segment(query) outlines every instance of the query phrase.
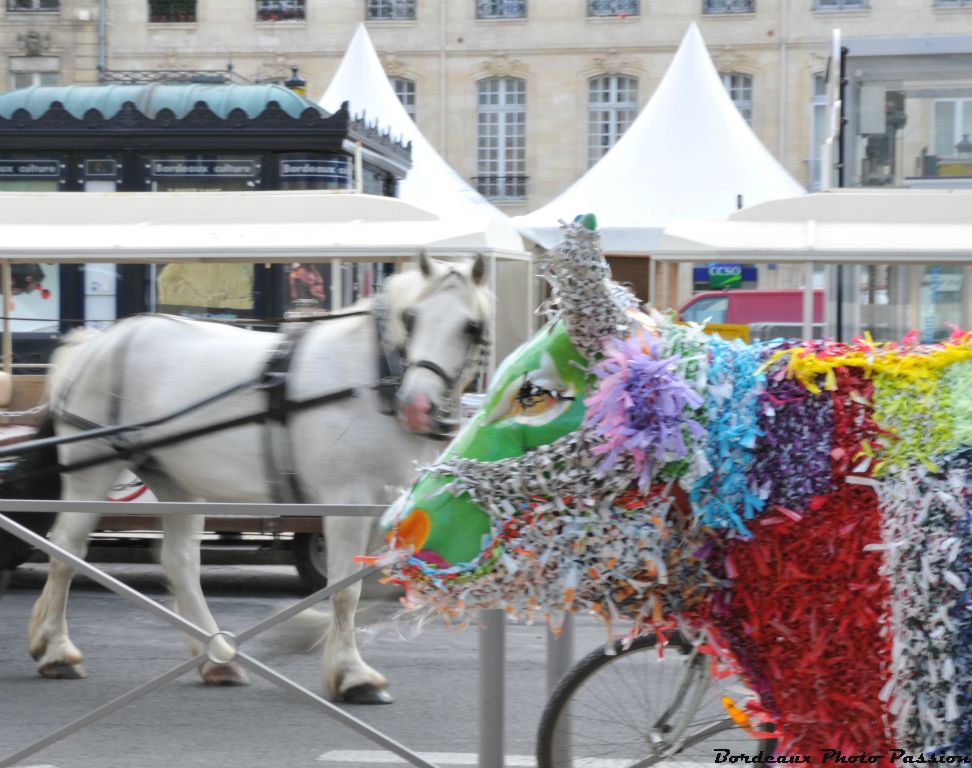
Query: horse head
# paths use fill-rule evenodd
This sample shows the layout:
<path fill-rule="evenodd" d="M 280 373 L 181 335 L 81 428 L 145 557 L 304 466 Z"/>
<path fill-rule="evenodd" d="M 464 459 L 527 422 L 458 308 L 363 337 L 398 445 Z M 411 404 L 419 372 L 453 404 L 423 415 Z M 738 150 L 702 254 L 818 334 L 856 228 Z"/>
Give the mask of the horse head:
<path fill-rule="evenodd" d="M 401 379 L 395 398 L 395 409 L 401 423 L 406 429 L 420 434 L 435 435 L 453 434 L 458 424 L 458 406 L 461 393 L 477 375 L 488 347 L 488 335 L 492 314 L 492 296 L 485 287 L 485 264 L 481 255 L 470 264 L 448 264 L 431 260 L 423 253 L 419 260 L 419 270 L 396 275 L 387 282 L 384 292 L 384 342 L 400 359 Z"/>
<path fill-rule="evenodd" d="M 490 534 L 495 508 L 514 503 L 513 499 L 585 497 L 586 468 L 592 467 L 591 436 L 585 426 L 586 399 L 596 380 L 590 367 L 600 357 L 607 338 L 627 335 L 632 328 L 649 322 L 635 311 L 636 301 L 626 290 L 611 282 L 592 216 L 577 219 L 566 228 L 564 243 L 551 251 L 546 276 L 551 284 L 550 323 L 502 362 L 493 378 L 482 408 L 451 443 L 437 464 L 427 469 L 419 481 L 390 508 L 383 521 L 393 547 L 410 550 L 414 557 L 436 568 L 462 567 L 483 561 L 483 542 Z"/>

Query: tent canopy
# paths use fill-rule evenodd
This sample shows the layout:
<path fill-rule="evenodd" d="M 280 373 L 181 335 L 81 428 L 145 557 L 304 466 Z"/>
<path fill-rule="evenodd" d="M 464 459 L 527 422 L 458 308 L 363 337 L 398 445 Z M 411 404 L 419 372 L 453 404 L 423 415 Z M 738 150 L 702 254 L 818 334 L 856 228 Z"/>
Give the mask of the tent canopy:
<path fill-rule="evenodd" d="M 605 250 L 610 253 L 651 254 L 660 239 L 662 230 L 671 221 L 690 217 L 723 218 L 737 208 L 739 199 L 746 205 L 801 194 L 804 190 L 764 147 L 733 104 L 713 64 L 696 24 L 690 25 L 667 72 L 642 112 L 607 154 L 559 197 L 536 211 L 513 219 L 521 234 L 548 248 L 561 238 L 559 220 L 570 221 L 579 213 L 594 212 L 599 220 Z"/>
<path fill-rule="evenodd" d="M 154 193 L 0 193 L 0 261 L 82 263 L 97 262 L 254 261 L 264 263 L 323 260 L 339 257 L 348 260 L 393 260 L 413 257 L 422 249 L 434 257 L 481 253 L 514 260 L 528 259 L 520 237 L 508 223 L 442 216 L 395 198 L 325 191 L 206 192 Z"/>
<path fill-rule="evenodd" d="M 375 120 L 382 131 L 390 131 L 392 136 L 412 144 L 412 168 L 399 186 L 399 199 L 436 212 L 445 218 L 457 216 L 488 220 L 508 221 L 508 217 L 492 205 L 451 168 L 424 137 L 397 97 L 381 64 L 364 24 L 360 23 L 336 72 L 320 102 L 324 109 L 334 112 L 347 100 L 352 115 L 363 115 L 367 121 Z"/>
<path fill-rule="evenodd" d="M 883 263 L 972 263 L 972 190 L 856 189 L 833 190 L 794 198 L 771 201 L 736 212 L 726 220 L 683 220 L 670 223 L 652 257 L 659 261 L 739 262 Z"/>

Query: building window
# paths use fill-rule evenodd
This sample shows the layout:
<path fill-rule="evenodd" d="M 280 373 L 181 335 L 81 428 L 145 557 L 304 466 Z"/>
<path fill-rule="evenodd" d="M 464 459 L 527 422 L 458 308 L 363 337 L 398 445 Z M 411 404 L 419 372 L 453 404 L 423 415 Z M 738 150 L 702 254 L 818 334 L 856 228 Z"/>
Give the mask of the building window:
<path fill-rule="evenodd" d="M 390 82 L 397 97 L 405 109 L 409 116 L 414 121 L 416 117 L 416 86 L 414 81 L 408 78 L 392 77 Z"/>
<path fill-rule="evenodd" d="M 25 88 L 35 86 L 56 86 L 60 84 L 59 72 L 28 72 L 26 73 L 12 73 L 12 86 L 14 89 Z"/>
<path fill-rule="evenodd" d="M 752 126 L 753 102 L 753 78 L 748 75 L 736 73 L 719 73 L 724 85 L 731 99 L 747 123 Z"/>
<path fill-rule="evenodd" d="M 822 145 L 827 136 L 828 125 L 827 116 L 827 88 L 825 74 L 817 73 L 812 77 L 810 149 L 808 168 L 808 190 L 818 192 L 821 188 L 821 175 Z"/>
<path fill-rule="evenodd" d="M 412 20 L 416 18 L 415 0 L 367 0 L 367 20 Z"/>
<path fill-rule="evenodd" d="M 7 0 L 6 7 L 7 11 L 17 12 L 22 11 L 55 11 L 59 9 L 59 0 Z"/>
<path fill-rule="evenodd" d="M 708 14 L 733 13 L 755 13 L 755 0 L 703 0 L 703 13 Z"/>
<path fill-rule="evenodd" d="M 256 10 L 258 21 L 292 21 L 305 19 L 305 0 L 257 0 Z"/>
<path fill-rule="evenodd" d="M 939 7 L 949 7 L 972 6 L 972 0 L 935 0 L 934 6 Z"/>
<path fill-rule="evenodd" d="M 526 0 L 476 0 L 476 4 L 477 18 L 482 19 L 513 18 L 526 18 Z"/>
<path fill-rule="evenodd" d="M 600 76 L 589 79 L 588 119 L 589 127 L 589 143 L 588 163 L 591 167 L 614 145 L 636 118 L 638 111 L 638 81 L 635 77 L 621 76 Z"/>
<path fill-rule="evenodd" d="M 856 9 L 867 8 L 867 0 L 814 0 L 814 10 L 833 10 Z"/>
<path fill-rule="evenodd" d="M 933 153 L 940 158 L 955 158 L 972 159 L 972 144 L 969 139 L 972 134 L 972 99 L 936 99 L 934 103 L 933 122 Z"/>
<path fill-rule="evenodd" d="M 475 179 L 478 191 L 486 197 L 495 200 L 512 200 L 526 198 L 526 111 L 526 82 L 517 78 L 492 78 L 478 82 L 477 147 L 477 175 Z"/>
<path fill-rule="evenodd" d="M 639 0 L 588 0 L 588 16 L 605 17 L 616 17 L 637 16 L 640 12 L 640 4 Z"/>
<path fill-rule="evenodd" d="M 149 0 L 149 21 L 155 23 L 196 22 L 196 0 Z"/>

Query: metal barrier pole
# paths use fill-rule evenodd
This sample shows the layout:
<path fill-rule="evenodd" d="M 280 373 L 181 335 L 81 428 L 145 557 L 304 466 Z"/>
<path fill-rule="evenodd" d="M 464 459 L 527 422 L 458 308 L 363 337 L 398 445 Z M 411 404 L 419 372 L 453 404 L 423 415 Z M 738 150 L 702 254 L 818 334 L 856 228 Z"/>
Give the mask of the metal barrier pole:
<path fill-rule="evenodd" d="M 574 635 L 574 615 L 566 612 L 559 638 L 551 630 L 547 636 L 547 691 L 548 699 L 551 697 L 559 682 L 570 669 L 573 663 L 575 650 Z M 571 765 L 570 745 L 558 743 L 554 745 L 553 753 L 554 761 L 557 765 Z M 561 721 L 565 726 L 569 725 L 570 712 L 568 707 L 561 716 Z M 565 729 L 569 732 L 569 727 Z"/>
<path fill-rule="evenodd" d="M 561 678 L 567 673 L 573 664 L 574 652 L 574 638 L 573 634 L 574 624 L 573 614 L 566 612 L 559 637 L 552 632 L 548 632 L 547 639 L 547 674 L 546 678 L 548 695 L 552 694 Z"/>
<path fill-rule="evenodd" d="M 498 609 L 480 610 L 479 655 L 479 768 L 504 768 L 504 723 L 505 613 Z"/>

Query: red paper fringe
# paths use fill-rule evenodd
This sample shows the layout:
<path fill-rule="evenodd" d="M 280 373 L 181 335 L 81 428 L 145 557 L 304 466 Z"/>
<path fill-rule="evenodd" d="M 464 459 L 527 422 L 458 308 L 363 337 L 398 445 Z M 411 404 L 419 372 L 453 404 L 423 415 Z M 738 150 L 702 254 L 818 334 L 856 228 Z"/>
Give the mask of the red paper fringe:
<path fill-rule="evenodd" d="M 825 749 L 839 749 L 845 754 L 887 754 L 891 746 L 890 717 L 878 695 L 886 680 L 890 654 L 889 634 L 881 630 L 890 604 L 887 583 L 880 575 L 881 551 L 864 551 L 864 546 L 882 541 L 876 495 L 869 487 L 844 486 L 831 495 L 814 498 L 810 510 L 800 519 L 781 518 L 776 525 L 752 525 L 754 539 L 731 541 L 724 553 L 737 571 L 728 600 L 716 610 L 715 628 L 734 651 L 736 659 L 783 733 L 778 752 L 814 755 L 820 761 Z"/>

